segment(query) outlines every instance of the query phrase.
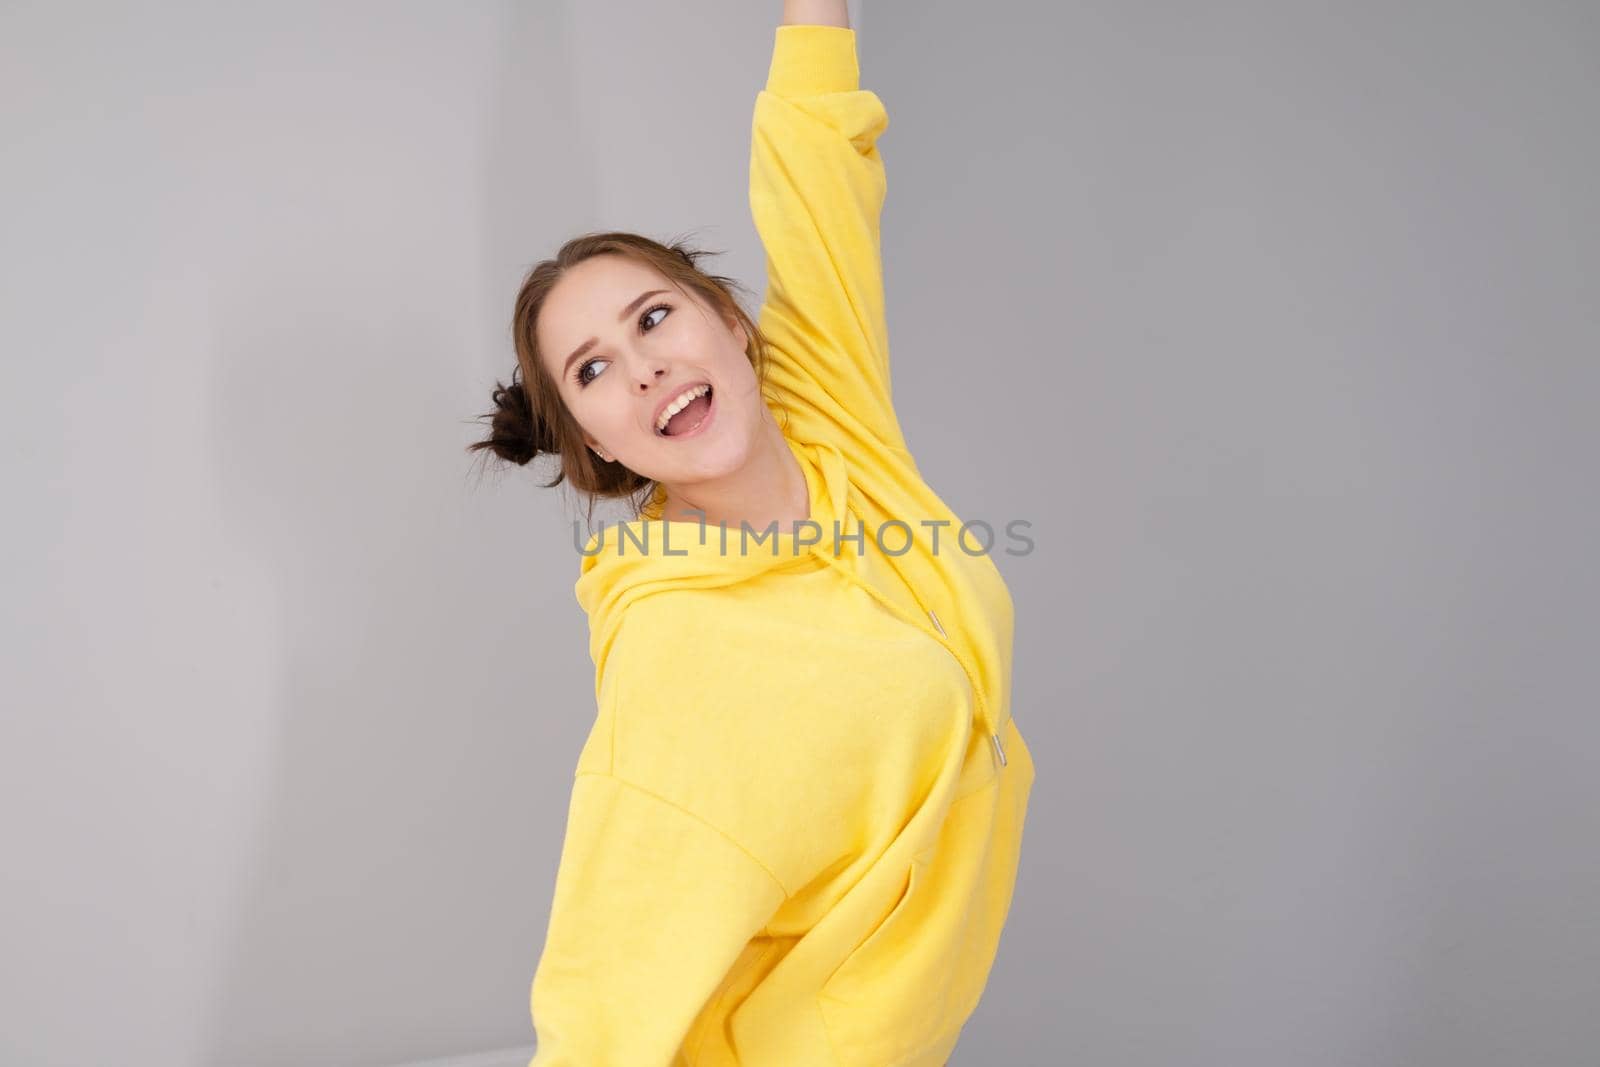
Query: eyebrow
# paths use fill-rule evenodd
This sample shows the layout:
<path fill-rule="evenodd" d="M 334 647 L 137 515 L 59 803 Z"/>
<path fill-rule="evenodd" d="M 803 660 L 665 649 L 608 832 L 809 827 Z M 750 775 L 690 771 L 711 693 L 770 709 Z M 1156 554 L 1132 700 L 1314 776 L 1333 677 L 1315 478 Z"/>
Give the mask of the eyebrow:
<path fill-rule="evenodd" d="M 620 323 L 627 319 L 645 300 L 652 296 L 667 293 L 669 290 L 655 289 L 641 294 L 619 312 L 617 321 Z M 592 337 L 577 348 L 568 356 L 563 365 L 563 377 L 565 377 L 572 363 L 588 351 L 598 343 L 598 338 Z"/>

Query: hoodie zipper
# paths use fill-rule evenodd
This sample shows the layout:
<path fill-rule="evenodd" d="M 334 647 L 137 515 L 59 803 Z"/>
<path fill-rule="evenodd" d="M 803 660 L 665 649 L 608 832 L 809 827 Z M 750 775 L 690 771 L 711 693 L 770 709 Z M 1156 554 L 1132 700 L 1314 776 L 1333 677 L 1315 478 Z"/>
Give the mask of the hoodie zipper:
<path fill-rule="evenodd" d="M 964 657 L 953 645 L 932 609 L 926 609 L 935 629 L 930 630 L 916 622 L 901 606 L 893 602 L 869 583 L 862 579 L 844 562 L 813 546 L 810 550 L 876 599 L 889 610 L 920 631 L 938 641 L 957 661 L 966 675 L 979 707 L 979 718 L 987 732 L 1000 767 L 1004 767 L 1007 761 L 999 735 L 989 714 L 988 702 L 971 668 Z"/>

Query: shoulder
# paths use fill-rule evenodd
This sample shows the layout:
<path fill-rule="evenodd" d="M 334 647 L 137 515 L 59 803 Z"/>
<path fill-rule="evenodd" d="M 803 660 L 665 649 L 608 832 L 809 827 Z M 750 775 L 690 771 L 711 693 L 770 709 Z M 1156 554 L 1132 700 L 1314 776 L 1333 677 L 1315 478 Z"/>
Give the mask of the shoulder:
<path fill-rule="evenodd" d="M 732 662 L 747 661 L 760 650 L 751 646 L 746 637 L 758 628 L 750 601 L 728 589 L 677 585 L 639 598 L 625 608 L 611 640 L 601 674 L 600 688 L 620 704 L 618 711 L 634 718 L 659 711 L 669 701 L 648 695 L 665 687 L 679 695 L 707 692 L 712 685 L 735 685 L 742 673 L 727 669 Z"/>

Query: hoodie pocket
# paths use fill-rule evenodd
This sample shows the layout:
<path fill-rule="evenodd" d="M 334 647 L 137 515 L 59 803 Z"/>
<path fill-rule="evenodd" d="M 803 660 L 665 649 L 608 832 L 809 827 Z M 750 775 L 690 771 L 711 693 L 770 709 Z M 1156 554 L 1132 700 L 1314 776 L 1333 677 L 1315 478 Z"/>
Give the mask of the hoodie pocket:
<path fill-rule="evenodd" d="M 880 1067 L 918 1049 L 943 1033 L 942 1009 L 950 980 L 952 939 L 942 932 L 950 917 L 933 913 L 939 898 L 925 890 L 930 856 L 923 852 L 912 859 L 900 897 L 882 921 L 845 958 L 825 982 L 817 995 L 820 1011 L 836 1051 L 845 1067 Z"/>

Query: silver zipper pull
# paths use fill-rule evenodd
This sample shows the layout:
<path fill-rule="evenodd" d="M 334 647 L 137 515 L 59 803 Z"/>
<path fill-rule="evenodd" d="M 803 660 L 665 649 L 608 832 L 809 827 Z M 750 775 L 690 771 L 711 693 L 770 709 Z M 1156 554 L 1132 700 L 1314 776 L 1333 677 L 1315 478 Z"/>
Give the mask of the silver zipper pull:
<path fill-rule="evenodd" d="M 1002 767 L 1006 765 L 1007 761 L 999 737 L 997 733 L 992 733 L 991 738 Z"/>
<path fill-rule="evenodd" d="M 929 613 L 930 617 L 935 627 L 942 636 L 947 636 L 935 613 L 930 608 Z"/>

